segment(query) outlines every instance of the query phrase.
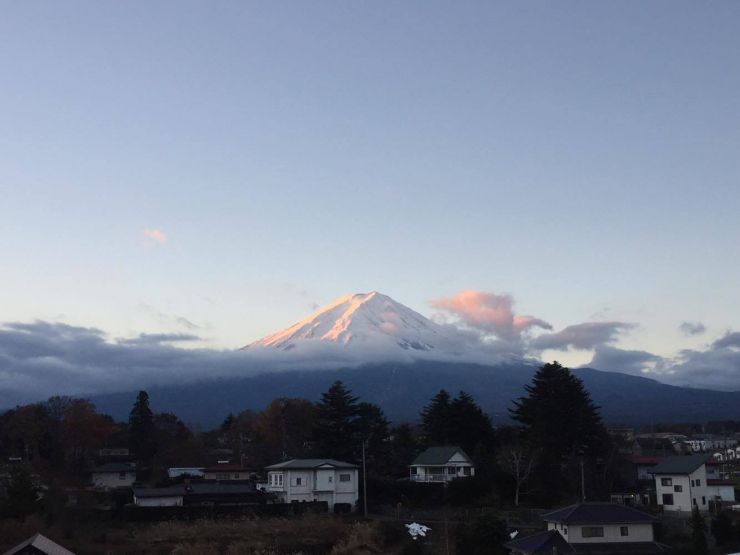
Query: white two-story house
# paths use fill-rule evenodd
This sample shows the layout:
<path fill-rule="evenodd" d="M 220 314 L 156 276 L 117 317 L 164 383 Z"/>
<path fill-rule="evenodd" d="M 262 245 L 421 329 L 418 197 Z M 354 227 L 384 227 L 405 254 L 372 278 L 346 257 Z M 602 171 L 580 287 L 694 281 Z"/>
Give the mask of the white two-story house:
<path fill-rule="evenodd" d="M 585 502 L 562 508 L 545 514 L 543 518 L 547 524 L 547 531 L 516 539 L 506 544 L 512 553 L 520 555 L 582 553 L 633 553 L 656 554 L 668 551 L 669 547 L 654 540 L 653 524 L 656 519 L 649 514 L 621 504 L 597 502 Z"/>
<path fill-rule="evenodd" d="M 326 501 L 331 511 L 337 503 L 348 504 L 354 508 L 359 498 L 358 466 L 353 464 L 330 459 L 293 459 L 266 467 L 268 473 L 266 491 L 276 494 L 279 500 L 286 503 L 304 501 Z"/>
<path fill-rule="evenodd" d="M 470 458 L 459 446 L 435 446 L 427 449 L 418 455 L 410 466 L 410 480 L 417 482 L 440 482 L 445 483 L 457 478 L 475 476 L 475 468 Z"/>
<path fill-rule="evenodd" d="M 136 480 L 136 467 L 134 463 L 109 463 L 95 467 L 91 473 L 91 480 L 94 487 L 100 489 L 108 489 L 127 488 L 132 486 Z"/>
<path fill-rule="evenodd" d="M 689 513 L 695 508 L 703 512 L 708 511 L 707 474 L 706 463 L 710 456 L 701 454 L 669 457 L 654 467 L 651 471 L 654 477 L 658 505 L 665 511 L 683 513 Z"/>

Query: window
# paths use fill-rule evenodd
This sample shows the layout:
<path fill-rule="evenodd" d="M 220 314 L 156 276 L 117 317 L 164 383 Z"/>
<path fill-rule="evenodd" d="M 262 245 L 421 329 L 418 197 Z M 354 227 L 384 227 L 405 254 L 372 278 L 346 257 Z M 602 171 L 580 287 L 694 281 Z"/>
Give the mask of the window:
<path fill-rule="evenodd" d="M 627 526 L 621 526 L 620 529 L 620 535 L 624 537 L 629 535 L 629 530 Z"/>
<path fill-rule="evenodd" d="M 447 467 L 447 471 L 449 475 L 453 475 L 456 474 L 456 468 L 454 467 Z"/>
<path fill-rule="evenodd" d="M 302 477 L 296 477 L 294 481 L 294 485 L 299 486 L 303 485 L 302 484 Z"/>
<path fill-rule="evenodd" d="M 228 473 L 216 473 L 215 478 L 216 476 L 216 480 L 229 480 L 230 478 L 230 474 Z"/>
<path fill-rule="evenodd" d="M 463 470 L 464 475 L 466 476 L 470 476 L 471 474 L 471 468 L 469 467 L 464 467 Z"/>
<path fill-rule="evenodd" d="M 585 526 L 581 528 L 582 536 L 585 538 L 604 537 L 604 527 L 587 527 Z"/>
<path fill-rule="evenodd" d="M 702 496 L 702 505 L 706 505 L 706 500 L 704 496 Z"/>
<path fill-rule="evenodd" d="M 675 485 L 674 487 L 674 491 L 677 492 L 682 492 L 682 485 Z"/>
<path fill-rule="evenodd" d="M 700 479 L 696 479 L 695 481 L 696 483 L 696 487 L 700 487 L 701 485 L 701 481 Z"/>
<path fill-rule="evenodd" d="M 413 466 L 411 468 L 411 473 L 412 475 L 416 475 L 418 472 L 418 471 L 417 467 Z"/>
<path fill-rule="evenodd" d="M 693 498 L 692 500 L 694 505 L 696 506 L 697 505 L 697 501 L 696 498 Z"/>
<path fill-rule="evenodd" d="M 690 483 L 691 487 L 694 487 L 695 485 L 694 479 L 693 481 L 692 479 Z"/>
<path fill-rule="evenodd" d="M 672 484 L 672 478 L 661 478 L 661 485 L 664 486 L 671 486 Z"/>
<path fill-rule="evenodd" d="M 350 482 L 351 480 L 351 474 L 340 474 L 339 477 L 339 481 L 342 482 Z"/>
<path fill-rule="evenodd" d="M 669 506 L 674 504 L 673 494 L 663 494 L 662 497 L 662 503 L 663 505 L 667 505 Z"/>
<path fill-rule="evenodd" d="M 329 476 L 328 479 L 328 483 L 333 483 L 333 476 Z"/>
<path fill-rule="evenodd" d="M 234 475 L 234 479 L 239 479 L 239 473 L 235 473 Z"/>
<path fill-rule="evenodd" d="M 119 479 L 121 480 L 125 480 L 126 478 L 126 472 L 120 472 L 119 475 Z"/>

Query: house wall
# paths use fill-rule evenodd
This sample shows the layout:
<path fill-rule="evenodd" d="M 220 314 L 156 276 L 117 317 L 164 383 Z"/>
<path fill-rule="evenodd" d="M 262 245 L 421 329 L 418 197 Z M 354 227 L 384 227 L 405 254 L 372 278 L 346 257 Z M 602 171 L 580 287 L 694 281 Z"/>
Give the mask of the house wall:
<path fill-rule="evenodd" d="M 183 506 L 183 496 L 176 497 L 168 496 L 166 497 L 157 497 L 135 498 L 135 505 L 143 507 L 156 507 L 179 506 Z"/>
<path fill-rule="evenodd" d="M 712 485 L 706 487 L 706 491 L 707 499 L 713 500 L 718 496 L 722 501 L 735 502 L 735 491 L 734 486 L 730 485 Z"/>
<path fill-rule="evenodd" d="M 706 481 L 707 481 L 705 465 L 702 465 L 695 471 L 689 475 L 655 475 L 655 485 L 658 505 L 662 507 L 664 511 L 675 512 L 691 512 L 694 505 L 701 511 L 708 511 L 707 498 Z M 673 505 L 663 505 L 663 494 L 673 494 Z M 662 485 L 662 478 L 671 478 L 671 485 L 667 486 Z M 676 486 L 680 486 L 681 492 L 676 492 Z M 699 479 L 699 486 L 695 485 Z"/>
<path fill-rule="evenodd" d="M 250 477 L 250 473 L 247 471 L 208 471 L 204 472 L 205 479 L 210 480 L 228 481 L 229 480 L 248 480 Z"/>
<path fill-rule="evenodd" d="M 335 503 L 348 503 L 354 506 L 359 498 L 359 475 L 357 469 L 320 469 L 316 470 L 288 469 L 280 472 L 269 472 L 266 490 L 278 495 L 278 499 L 283 502 L 304 501 L 326 501 L 331 510 Z M 283 474 L 283 486 L 276 486 L 271 478 L 273 474 Z M 341 482 L 339 477 L 343 474 L 350 474 L 350 482 Z M 301 483 L 297 484 L 298 477 Z"/>
<path fill-rule="evenodd" d="M 580 543 L 615 543 L 638 542 L 650 542 L 654 541 L 653 527 L 651 523 L 630 524 L 626 523 L 622 524 L 570 524 L 554 523 L 550 522 L 548 525 L 548 530 L 554 529 L 558 530 L 569 543 L 577 544 Z M 590 537 L 583 538 L 582 527 L 595 527 L 598 526 L 603 527 L 604 531 L 604 537 Z M 628 528 L 628 536 L 621 536 L 621 529 L 624 525 Z"/>
<path fill-rule="evenodd" d="M 112 473 L 104 472 L 106 473 L 92 473 L 92 483 L 96 488 L 109 489 L 124 487 L 130 487 L 136 480 L 136 472 Z M 121 478 L 121 474 L 123 474 L 123 478 Z"/>

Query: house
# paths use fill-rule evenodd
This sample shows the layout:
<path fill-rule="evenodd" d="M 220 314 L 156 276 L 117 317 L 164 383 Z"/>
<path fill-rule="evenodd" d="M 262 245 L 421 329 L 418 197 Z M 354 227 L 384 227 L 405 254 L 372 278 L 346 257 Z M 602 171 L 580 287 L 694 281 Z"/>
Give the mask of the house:
<path fill-rule="evenodd" d="M 26 540 L 20 544 L 3 553 L 3 555 L 75 555 L 74 553 L 49 539 L 41 534 L 37 534 Z"/>
<path fill-rule="evenodd" d="M 262 504 L 275 498 L 274 497 L 256 489 L 253 485 L 245 484 L 194 482 L 159 488 L 133 488 L 134 505 L 141 507 L 160 507 L 214 505 L 245 505 Z"/>
<path fill-rule="evenodd" d="M 591 553 L 608 554 L 639 553 L 652 554 L 665 552 L 670 548 L 655 541 L 653 529 L 654 517 L 641 511 L 619 504 L 599 502 L 584 502 L 559 509 L 545 514 L 543 518 L 547 525 L 547 531 L 513 540 L 506 545 L 512 552 L 520 555 L 541 554 Z"/>
<path fill-rule="evenodd" d="M 92 471 L 92 476 L 91 480 L 94 487 L 102 489 L 111 489 L 127 487 L 131 487 L 136 480 L 136 467 L 134 463 L 108 463 L 103 465 L 95 467 Z"/>
<path fill-rule="evenodd" d="M 299 501 L 327 501 L 330 511 L 338 504 L 347 504 L 354 507 L 359 498 L 358 466 L 350 463 L 329 459 L 293 459 L 266 467 L 268 474 L 267 491 L 276 494 L 279 500 L 287 503 Z"/>
<path fill-rule="evenodd" d="M 215 465 L 203 468 L 203 475 L 206 480 L 230 481 L 237 480 L 249 480 L 252 474 L 252 471 L 240 465 L 230 464 L 217 464 Z"/>
<path fill-rule="evenodd" d="M 436 446 L 427 449 L 416 457 L 410 466 L 410 480 L 416 482 L 438 482 L 445 483 L 457 478 L 475 476 L 475 468 L 470 458 L 459 446 Z"/>
<path fill-rule="evenodd" d="M 651 470 L 654 477 L 658 505 L 665 511 L 669 512 L 688 513 L 695 507 L 702 511 L 708 511 L 707 496 L 707 477 L 706 462 L 711 457 L 701 454 L 668 457 Z"/>

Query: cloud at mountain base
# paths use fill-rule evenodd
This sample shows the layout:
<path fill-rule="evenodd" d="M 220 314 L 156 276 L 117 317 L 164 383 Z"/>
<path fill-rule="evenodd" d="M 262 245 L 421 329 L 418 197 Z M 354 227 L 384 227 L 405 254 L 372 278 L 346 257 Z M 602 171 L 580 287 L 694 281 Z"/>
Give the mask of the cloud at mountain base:
<path fill-rule="evenodd" d="M 529 345 L 533 350 L 544 350 L 548 349 L 563 350 L 571 349 L 584 350 L 590 350 L 606 344 L 614 343 L 622 332 L 635 328 L 636 324 L 614 321 L 606 321 L 604 322 L 590 322 L 572 325 L 554 333 L 548 333 L 540 335 L 532 340 Z"/>

